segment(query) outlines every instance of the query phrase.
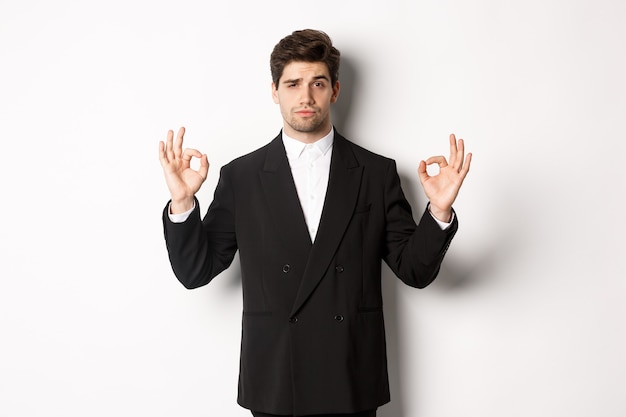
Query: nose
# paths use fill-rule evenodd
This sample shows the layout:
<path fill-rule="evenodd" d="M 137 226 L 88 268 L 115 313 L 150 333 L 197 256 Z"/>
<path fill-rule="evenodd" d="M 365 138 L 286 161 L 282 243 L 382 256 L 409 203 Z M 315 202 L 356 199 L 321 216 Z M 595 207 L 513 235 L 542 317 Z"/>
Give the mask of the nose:
<path fill-rule="evenodd" d="M 303 88 L 301 91 L 301 98 L 300 100 L 302 104 L 311 104 L 313 101 L 313 97 L 312 92 L 310 88 Z"/>

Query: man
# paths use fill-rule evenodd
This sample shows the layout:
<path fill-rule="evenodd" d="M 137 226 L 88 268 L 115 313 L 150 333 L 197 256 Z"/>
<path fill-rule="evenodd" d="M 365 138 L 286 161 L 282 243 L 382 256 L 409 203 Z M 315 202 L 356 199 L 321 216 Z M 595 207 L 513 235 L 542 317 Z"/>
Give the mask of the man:
<path fill-rule="evenodd" d="M 284 38 L 275 47 L 271 55 L 272 97 L 279 106 L 284 121 L 281 133 L 267 145 L 222 167 L 212 203 L 202 221 L 196 194 L 207 177 L 209 165 L 207 156 L 194 149 L 183 149 L 184 128 L 179 131 L 175 142 L 172 130 L 159 146 L 160 159 L 171 196 L 163 215 L 165 237 L 173 271 L 187 289 L 205 285 L 230 265 L 237 250 L 241 264 L 243 303 L 241 357 L 238 402 L 255 416 L 375 416 L 377 408 L 390 400 L 389 396 L 381 290 L 381 260 L 385 261 L 398 277 L 410 286 L 422 288 L 433 282 L 458 224 L 452 206 L 470 166 L 471 154 L 464 158 L 464 142 L 450 135 L 450 161 L 439 155 L 419 163 L 418 174 L 430 204 L 417 226 L 402 190 L 394 161 L 363 149 L 341 136 L 331 124 L 330 107 L 339 98 L 339 52 L 324 32 L 303 29 Z M 433 177 L 427 173 L 426 166 L 436 162 L 441 171 Z M 192 157 L 201 160 L 198 170 L 189 168 Z"/>

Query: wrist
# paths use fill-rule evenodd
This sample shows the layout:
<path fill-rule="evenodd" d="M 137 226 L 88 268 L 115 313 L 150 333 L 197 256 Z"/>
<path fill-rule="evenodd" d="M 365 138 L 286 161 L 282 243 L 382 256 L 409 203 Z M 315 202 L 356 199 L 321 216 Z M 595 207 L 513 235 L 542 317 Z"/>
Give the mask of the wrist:
<path fill-rule="evenodd" d="M 442 209 L 434 206 L 431 204 L 429 204 L 428 209 L 431 214 L 432 215 L 438 220 L 445 223 L 450 223 L 452 219 L 452 212 L 451 208 L 446 209 Z"/>
<path fill-rule="evenodd" d="M 179 214 L 184 213 L 190 210 L 194 207 L 195 202 L 193 197 L 189 197 L 191 198 L 179 199 L 176 200 L 172 199 L 170 205 L 170 214 Z"/>

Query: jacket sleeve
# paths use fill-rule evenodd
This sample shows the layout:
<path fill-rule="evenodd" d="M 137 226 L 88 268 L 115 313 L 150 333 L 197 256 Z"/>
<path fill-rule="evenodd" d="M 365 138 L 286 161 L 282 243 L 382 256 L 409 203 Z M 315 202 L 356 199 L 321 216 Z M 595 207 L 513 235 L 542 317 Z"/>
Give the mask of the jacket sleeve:
<path fill-rule="evenodd" d="M 200 219 L 199 203 L 196 199 L 195 208 L 186 221 L 179 223 L 172 223 L 167 213 L 169 202 L 163 212 L 163 222 L 165 239 L 171 266 L 175 275 L 182 284 L 189 289 L 200 287 L 208 283 L 216 276 L 230 266 L 237 250 L 237 244 L 234 223 L 234 199 L 225 169 L 223 168 L 215 191 L 214 198 L 204 219 Z"/>
<path fill-rule="evenodd" d="M 453 223 L 443 231 L 432 217 L 426 208 L 417 226 L 413 217 L 411 208 L 403 193 L 395 162 L 392 162 L 387 172 L 385 184 L 385 201 L 386 235 L 384 253 L 384 260 L 398 277 L 407 285 L 418 288 L 423 288 L 430 284 L 438 275 L 442 261 L 454 235 L 458 228 L 458 221 L 455 213 Z"/>

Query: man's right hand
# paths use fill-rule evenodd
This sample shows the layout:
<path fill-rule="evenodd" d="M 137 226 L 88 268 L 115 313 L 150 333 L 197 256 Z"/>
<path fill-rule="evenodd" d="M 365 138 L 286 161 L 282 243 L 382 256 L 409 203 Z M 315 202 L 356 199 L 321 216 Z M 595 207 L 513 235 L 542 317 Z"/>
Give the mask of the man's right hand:
<path fill-rule="evenodd" d="M 207 155 L 202 153 L 195 149 L 186 148 L 183 152 L 182 146 L 185 129 L 181 127 L 174 142 L 174 134 L 172 130 L 168 131 L 166 142 L 159 141 L 159 159 L 163 169 L 167 185 L 171 195 L 171 203 L 170 208 L 171 214 L 183 213 L 193 208 L 194 202 L 194 196 L 206 179 L 208 174 L 209 165 Z M 191 158 L 200 158 L 200 168 L 196 171 L 190 167 Z"/>

